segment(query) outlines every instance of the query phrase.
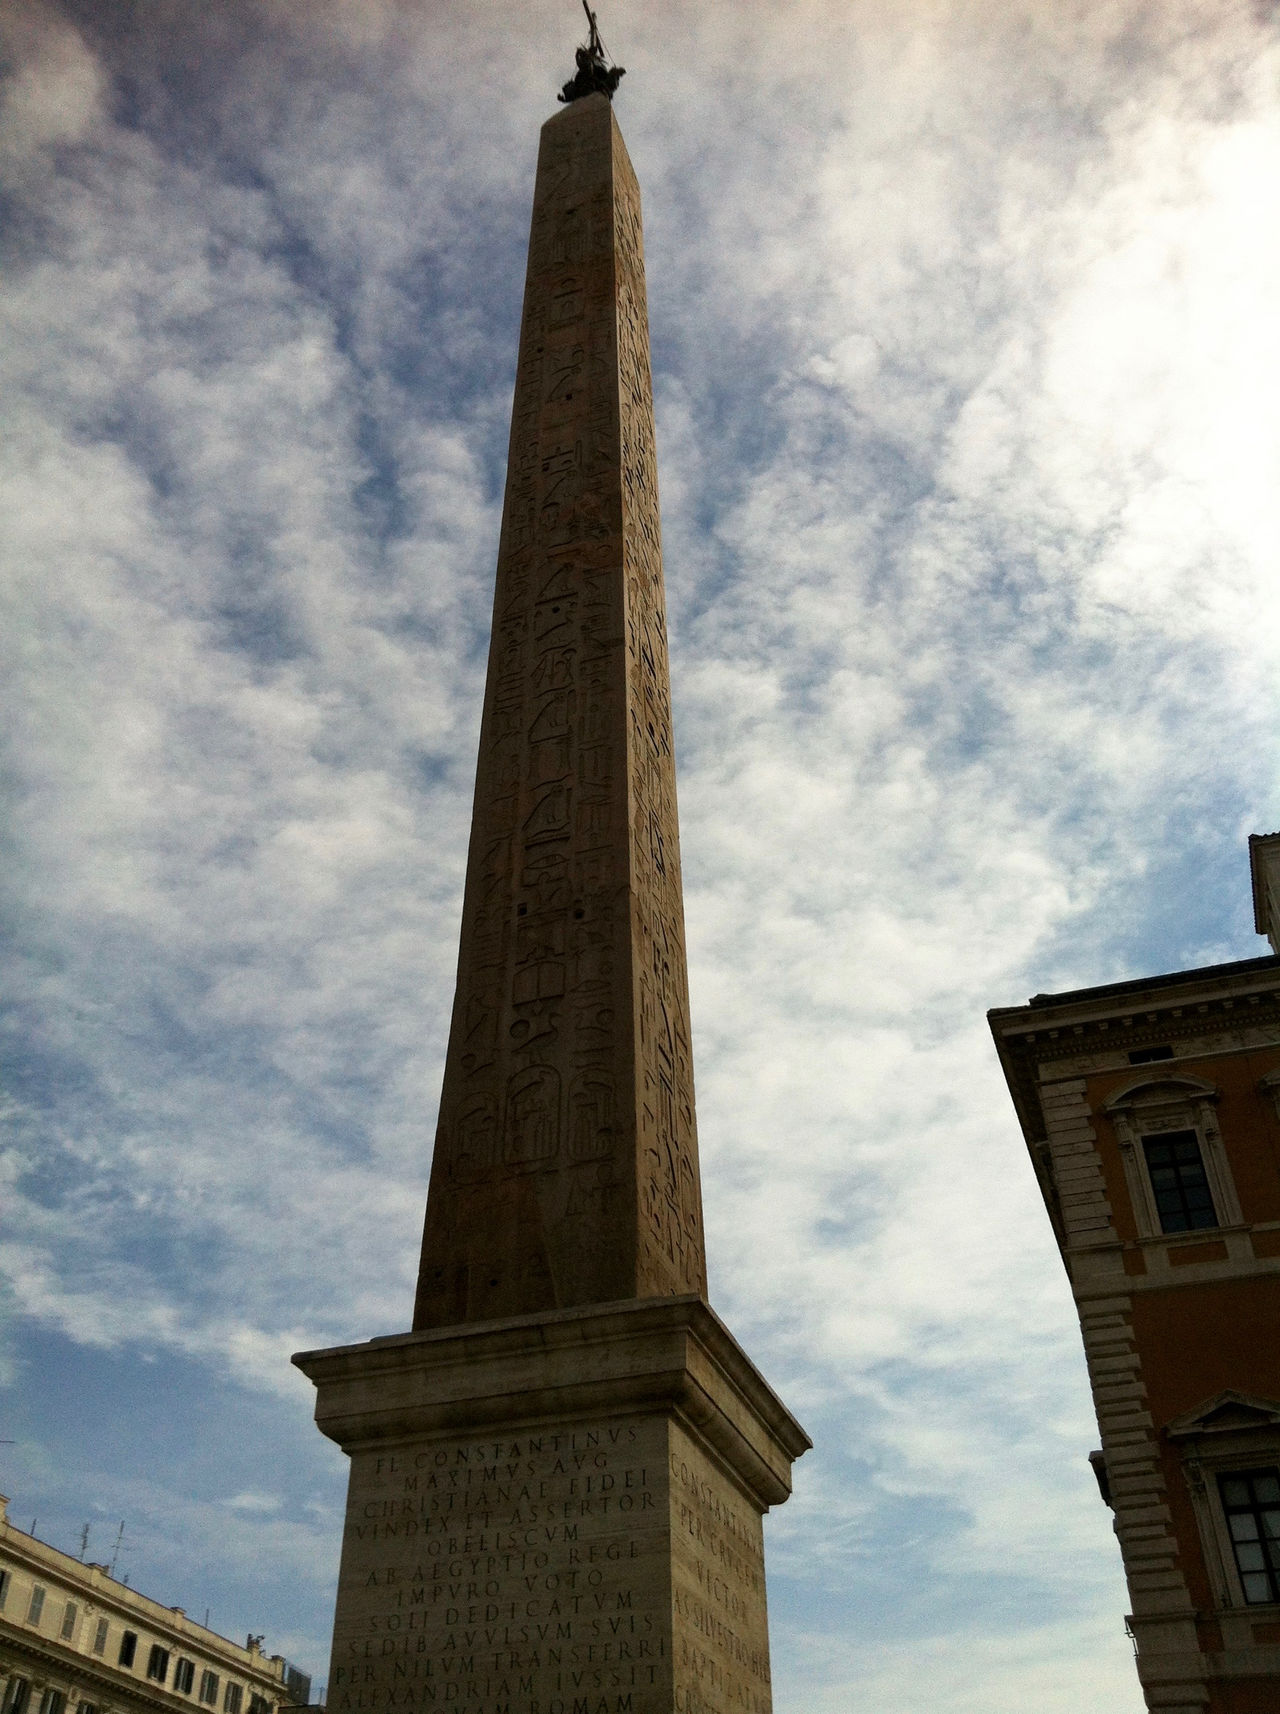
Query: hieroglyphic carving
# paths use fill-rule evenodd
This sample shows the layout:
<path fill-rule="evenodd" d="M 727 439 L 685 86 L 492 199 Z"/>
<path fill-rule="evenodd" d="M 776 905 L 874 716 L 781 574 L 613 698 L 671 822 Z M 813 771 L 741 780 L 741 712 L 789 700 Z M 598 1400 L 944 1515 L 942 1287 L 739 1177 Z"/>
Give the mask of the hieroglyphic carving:
<path fill-rule="evenodd" d="M 576 1304 L 705 1289 L 641 228 L 637 185 L 607 101 L 585 97 L 544 126 L 537 174 L 454 1013 L 428 1206 L 415 1326 Z"/>
<path fill-rule="evenodd" d="M 642 1293 L 699 1289 L 704 1266 L 693 1093 L 675 782 L 648 334 L 638 185 L 624 154 L 615 176 L 615 250 L 618 260 L 618 365 L 621 396 L 621 462 L 624 520 L 624 584 L 627 612 L 633 904 L 640 1023 L 638 1051 L 641 1241 Z"/>

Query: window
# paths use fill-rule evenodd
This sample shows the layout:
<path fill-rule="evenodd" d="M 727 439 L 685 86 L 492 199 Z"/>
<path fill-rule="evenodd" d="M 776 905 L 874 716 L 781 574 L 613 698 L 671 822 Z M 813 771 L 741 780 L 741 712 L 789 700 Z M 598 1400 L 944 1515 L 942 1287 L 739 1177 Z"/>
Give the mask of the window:
<path fill-rule="evenodd" d="M 138 1638 L 136 1633 L 127 1630 L 122 1633 L 118 1656 L 118 1664 L 130 1668 L 134 1663 Z"/>
<path fill-rule="evenodd" d="M 78 1702 L 77 1714 L 99 1714 L 98 1705 L 85 1701 Z"/>
<path fill-rule="evenodd" d="M 7 1571 L 0 1570 L 0 1610 L 3 1610 L 6 1603 L 7 1595 L 11 1580 L 10 1575 Z"/>
<path fill-rule="evenodd" d="M 53 1688 L 47 1688 L 43 1693 L 40 1704 L 40 1714 L 63 1714 L 66 1706 L 66 1698 L 63 1693 Z"/>
<path fill-rule="evenodd" d="M 190 1694 L 193 1688 L 194 1672 L 194 1663 L 190 1660 L 180 1656 L 175 1665 L 173 1687 L 175 1691 L 185 1694 Z"/>
<path fill-rule="evenodd" d="M 252 1694 L 249 1703 L 249 1714 L 269 1714 L 271 1705 L 267 1699 L 259 1694 Z"/>
<path fill-rule="evenodd" d="M 201 1703 L 216 1707 L 219 1679 L 218 1674 L 206 1669 L 201 1674 L 199 1690 L 199 1699 Z"/>
<path fill-rule="evenodd" d="M 169 1651 L 158 1644 L 153 1644 L 150 1649 L 146 1673 L 147 1678 L 161 1684 L 165 1682 L 168 1673 L 169 1657 Z"/>
<path fill-rule="evenodd" d="M 31 1624 L 39 1624 L 46 1596 L 46 1590 L 42 1587 L 37 1585 L 32 1588 L 27 1617 L 27 1622 Z"/>
<path fill-rule="evenodd" d="M 1187 1488 L 1201 1538 L 1214 1606 L 1225 1609 L 1255 1608 L 1266 1602 L 1280 1604 L 1280 1468 L 1280 1400 L 1228 1390 L 1210 1398 L 1166 1425 L 1165 1434 L 1182 1455 Z"/>
<path fill-rule="evenodd" d="M 1202 1159 L 1198 1135 L 1192 1129 L 1143 1135 L 1142 1143 L 1162 1232 L 1166 1233 L 1216 1227 L 1218 1222 Z"/>
<path fill-rule="evenodd" d="M 1220 1474 L 1218 1481 L 1233 1550 L 1246 1602 L 1252 1604 L 1280 1602 L 1280 1469 L 1264 1469 Z"/>
<path fill-rule="evenodd" d="M 1217 1089 L 1199 1078 L 1165 1075 L 1157 1080 L 1145 1079 L 1127 1085 L 1106 1101 L 1104 1110 L 1114 1126 L 1138 1238 L 1147 1239 L 1205 1229 L 1238 1227 L 1242 1216 L 1216 1114 Z"/>
<path fill-rule="evenodd" d="M 108 1637 L 109 1623 L 107 1617 L 100 1617 L 97 1622 L 92 1648 L 94 1653 L 100 1656 L 104 1654 Z"/>
<path fill-rule="evenodd" d="M 242 1689 L 240 1685 L 228 1682 L 225 1687 L 223 1704 L 224 1714 L 241 1714 L 242 1696 Z"/>
<path fill-rule="evenodd" d="M 29 1681 L 19 1675 L 10 1678 L 5 1692 L 3 1706 L 3 1714 L 23 1714 L 28 1704 L 30 1689 Z"/>
<path fill-rule="evenodd" d="M 74 1636 L 77 1618 L 77 1608 L 76 1603 L 68 1601 L 65 1605 L 60 1631 L 60 1639 L 66 1641 L 71 1640 Z"/>

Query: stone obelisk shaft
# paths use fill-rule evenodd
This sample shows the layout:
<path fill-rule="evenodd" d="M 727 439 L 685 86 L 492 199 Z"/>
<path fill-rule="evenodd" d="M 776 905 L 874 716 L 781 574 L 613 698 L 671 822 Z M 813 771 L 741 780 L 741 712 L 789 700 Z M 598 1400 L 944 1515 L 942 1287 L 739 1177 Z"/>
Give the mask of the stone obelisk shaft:
<path fill-rule="evenodd" d="M 635 1298 L 706 1292 L 696 1138 L 639 191 L 609 100 L 598 93 L 574 102 L 544 125 L 538 163 L 456 994 L 430 1186 L 414 1326 L 421 1328 Z"/>

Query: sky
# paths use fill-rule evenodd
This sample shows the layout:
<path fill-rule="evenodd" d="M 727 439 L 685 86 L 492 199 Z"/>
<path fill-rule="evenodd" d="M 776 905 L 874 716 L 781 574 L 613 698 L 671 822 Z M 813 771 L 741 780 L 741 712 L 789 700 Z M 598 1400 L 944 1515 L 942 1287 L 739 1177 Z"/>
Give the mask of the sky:
<path fill-rule="evenodd" d="M 1097 1439 L 1068 1288 L 983 1017 L 1033 994 L 1254 955 L 1245 836 L 1279 825 L 1280 253 L 1280 10 L 1252 0 L 608 0 L 599 22 L 626 75 L 614 105 L 643 189 L 711 1302 L 815 1439 L 766 1535 L 776 1714 L 1138 1714 L 1119 1555 L 1086 1458 Z M 341 1524 L 345 1460 L 311 1423 L 312 1394 L 289 1355 L 407 1328 L 450 1003 L 537 134 L 582 34 L 576 0 L 216 0 L 0 0 L 0 407 L 3 1179 L 0 1484 L 18 1524 L 87 1557 L 237 1638 L 250 1630 L 324 1681 Z"/>

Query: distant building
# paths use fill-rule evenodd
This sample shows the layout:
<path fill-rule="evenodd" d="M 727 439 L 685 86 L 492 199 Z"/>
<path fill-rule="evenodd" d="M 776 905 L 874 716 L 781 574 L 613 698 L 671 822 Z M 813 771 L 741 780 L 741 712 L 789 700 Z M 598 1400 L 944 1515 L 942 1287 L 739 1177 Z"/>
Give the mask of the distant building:
<path fill-rule="evenodd" d="M 253 1637 L 244 1648 L 187 1618 L 181 1608 L 164 1606 L 117 1581 L 104 1566 L 82 1563 L 17 1528 L 6 1517 L 7 1500 L 0 1496 L 0 1714 L 171 1714 L 188 1707 L 195 1714 L 274 1714 L 283 1702 L 307 1702 L 311 1682 L 279 1656 L 265 1657 Z"/>
<path fill-rule="evenodd" d="M 991 1027 L 1077 1303 L 1102 1442 L 1091 1460 L 1114 1516 L 1133 1608 L 1128 1620 L 1147 1706 L 1164 1714 L 1275 1714 L 1280 1708 L 1280 957 L 1270 956 L 1031 999 L 1029 1005 L 991 1011 Z M 1257 926 L 1280 952 L 1280 834 L 1250 840 Z"/>

